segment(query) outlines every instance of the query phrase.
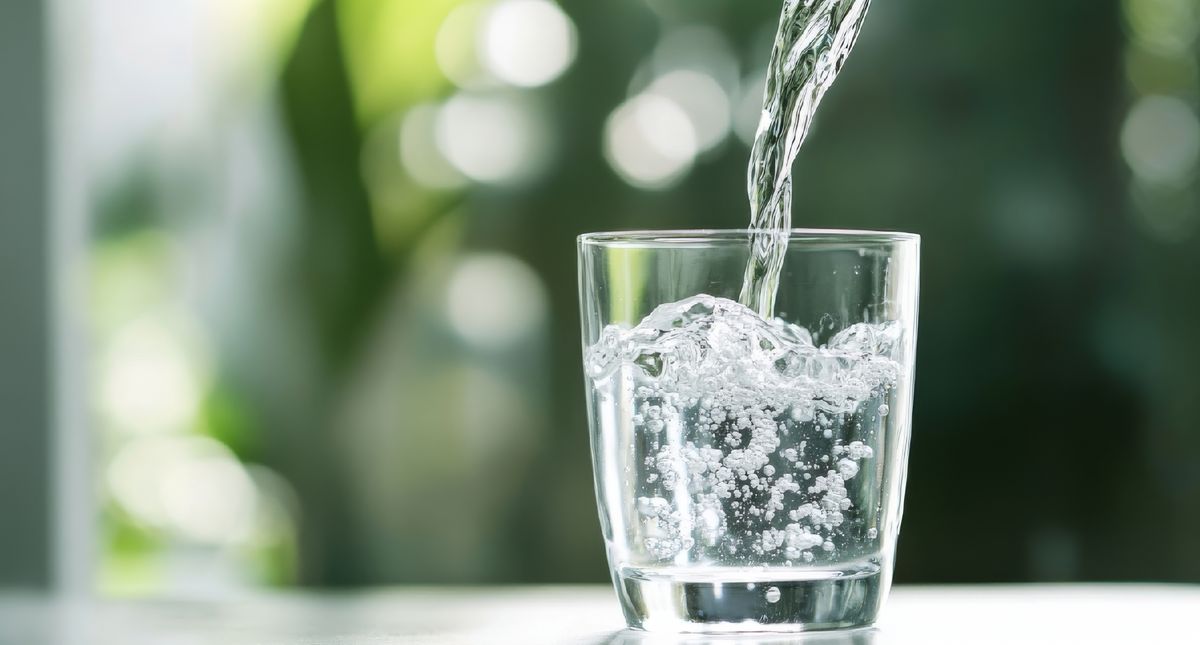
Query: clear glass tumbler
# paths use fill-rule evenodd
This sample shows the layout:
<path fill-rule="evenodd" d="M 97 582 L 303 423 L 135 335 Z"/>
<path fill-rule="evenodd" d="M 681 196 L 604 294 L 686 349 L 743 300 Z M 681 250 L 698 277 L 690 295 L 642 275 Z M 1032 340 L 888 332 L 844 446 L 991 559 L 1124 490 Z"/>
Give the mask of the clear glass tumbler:
<path fill-rule="evenodd" d="M 890 585 L 893 555 L 900 525 L 909 439 L 918 299 L 919 236 L 904 233 L 796 230 L 790 232 L 773 318 L 765 318 L 737 302 L 755 234 L 747 231 L 653 231 L 586 234 L 578 239 L 585 368 L 596 491 L 612 577 L 629 626 L 636 628 L 677 632 L 793 631 L 852 628 L 872 624 Z"/>

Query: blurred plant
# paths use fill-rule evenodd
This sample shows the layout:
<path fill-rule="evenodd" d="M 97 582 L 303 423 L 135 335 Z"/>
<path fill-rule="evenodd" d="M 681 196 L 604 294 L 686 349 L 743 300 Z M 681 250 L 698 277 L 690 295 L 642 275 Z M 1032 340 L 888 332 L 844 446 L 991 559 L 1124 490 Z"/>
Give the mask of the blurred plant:
<path fill-rule="evenodd" d="M 289 584 L 297 578 L 297 504 L 291 486 L 263 464 L 263 454 L 252 406 L 224 381 L 225 363 L 202 292 L 210 287 L 209 263 L 195 263 L 201 241 L 212 229 L 212 220 L 199 214 L 213 207 L 214 197 L 197 186 L 220 187 L 212 165 L 196 151 L 226 153 L 206 137 L 220 123 L 234 123 L 252 113 L 288 52 L 309 5 L 308 0 L 264 0 L 253 3 L 225 1 L 181 8 L 196 15 L 191 38 L 203 39 L 210 29 L 227 47 L 206 51 L 215 70 L 201 98 L 209 105 L 224 105 L 182 128 L 170 111 L 171 98 L 152 64 L 122 68 L 148 88 L 146 105 L 115 139 L 107 132 L 97 132 L 96 164 L 91 179 L 94 192 L 89 307 L 95 352 L 94 415 L 99 431 L 102 487 L 101 516 L 103 551 L 98 585 L 105 591 L 136 594 L 165 590 L 200 592 L 248 583 Z M 97 24 L 96 47 L 115 65 L 125 56 L 142 56 L 159 44 L 149 36 L 118 44 Z M 115 21 L 130 16 L 112 7 Z M 115 104 L 124 110 L 124 97 L 114 96 Z M 100 122 L 107 95 L 101 94 Z M 203 113 L 207 106 L 189 106 Z"/>
<path fill-rule="evenodd" d="M 437 499 L 419 491 L 428 482 L 488 487 L 488 494 L 470 493 L 481 507 L 441 525 L 468 537 L 461 549 L 483 555 L 481 521 L 505 522 L 496 512 L 524 478 L 520 469 L 483 479 L 482 457 L 525 459 L 545 419 L 533 406 L 545 381 L 535 331 L 545 322 L 546 306 L 538 276 L 506 254 L 456 257 L 461 241 L 462 184 L 440 189 L 415 181 L 400 164 L 402 116 L 450 91 L 434 57 L 438 27 L 460 2 L 413 3 L 388 0 L 286 3 L 282 0 L 218 13 L 217 32 L 270 43 L 270 54 L 222 55 L 230 85 L 215 88 L 241 107 L 224 106 L 195 132 L 227 131 L 210 159 L 187 160 L 185 154 L 214 144 L 186 138 L 165 149 L 151 146 L 121 173 L 108 173 L 101 183 L 96 218 L 92 293 L 96 343 L 102 354 L 96 381 L 98 418 L 103 420 L 106 483 L 104 588 L 111 591 L 199 590 L 244 582 L 346 584 L 374 579 L 436 575 L 447 563 L 409 557 L 395 548 L 415 534 L 413 547 L 428 550 L 429 537 L 408 528 Z M 238 134 L 238 113 L 250 114 L 252 132 L 271 128 L 255 116 L 276 90 L 294 179 L 259 178 L 247 188 L 259 212 L 244 213 L 247 190 L 214 173 L 213 157 L 237 156 L 247 134 Z M 426 456 L 445 440 L 464 442 L 431 472 Z M 486 570 L 478 561 L 446 553 L 465 577 Z M 396 321 L 396 305 L 415 299 L 417 317 Z M 489 426 L 499 443 L 460 435 Z M 378 355 L 397 355 L 406 371 L 387 370 Z M 460 419 L 420 408 L 433 404 L 461 410 Z M 541 11 L 548 2 L 521 0 L 515 4 Z M 423 358 L 413 343 L 443 348 Z M 399 481 L 381 481 L 399 468 L 409 470 Z M 234 210 L 213 196 L 232 193 Z M 264 149 L 247 154 L 263 162 Z"/>

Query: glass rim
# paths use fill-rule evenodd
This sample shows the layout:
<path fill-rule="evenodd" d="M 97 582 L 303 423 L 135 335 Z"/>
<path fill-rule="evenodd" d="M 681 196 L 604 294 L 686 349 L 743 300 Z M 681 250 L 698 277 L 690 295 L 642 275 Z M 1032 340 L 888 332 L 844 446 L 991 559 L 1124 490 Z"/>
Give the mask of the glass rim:
<path fill-rule="evenodd" d="M 665 247 L 720 243 L 747 243 L 753 235 L 771 235 L 776 233 L 772 231 L 745 229 L 667 229 L 661 230 L 643 229 L 639 230 L 594 232 L 580 234 L 577 239 L 579 245 L 606 246 L 654 246 Z M 920 234 L 894 231 L 839 229 L 819 229 L 793 228 L 786 231 L 789 243 L 881 244 L 920 243 Z"/>

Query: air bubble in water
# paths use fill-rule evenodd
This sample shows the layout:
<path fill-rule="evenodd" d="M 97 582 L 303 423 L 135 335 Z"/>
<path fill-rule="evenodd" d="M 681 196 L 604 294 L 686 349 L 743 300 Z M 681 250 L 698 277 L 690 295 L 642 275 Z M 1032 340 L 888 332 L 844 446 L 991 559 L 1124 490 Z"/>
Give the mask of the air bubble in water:
<path fill-rule="evenodd" d="M 890 407 L 886 404 L 881 404 L 878 409 L 878 415 L 881 417 L 887 416 L 890 411 Z"/>
<path fill-rule="evenodd" d="M 765 593 L 765 598 L 767 602 L 772 604 L 776 603 L 780 600 L 781 596 L 781 591 L 777 587 L 771 586 L 773 587 L 768 587 Z"/>

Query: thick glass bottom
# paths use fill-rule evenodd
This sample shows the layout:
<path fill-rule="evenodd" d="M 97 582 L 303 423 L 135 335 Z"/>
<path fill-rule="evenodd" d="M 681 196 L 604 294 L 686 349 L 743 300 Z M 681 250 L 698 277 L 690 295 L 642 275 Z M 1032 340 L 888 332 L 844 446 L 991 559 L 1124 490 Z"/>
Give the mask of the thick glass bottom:
<path fill-rule="evenodd" d="M 714 567 L 624 568 L 618 571 L 616 585 L 629 627 L 651 631 L 687 633 L 788 632 L 849 629 L 871 625 L 875 620 L 885 591 L 879 565 L 862 561 L 834 569 Z"/>

